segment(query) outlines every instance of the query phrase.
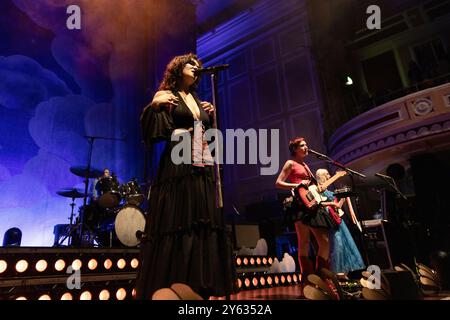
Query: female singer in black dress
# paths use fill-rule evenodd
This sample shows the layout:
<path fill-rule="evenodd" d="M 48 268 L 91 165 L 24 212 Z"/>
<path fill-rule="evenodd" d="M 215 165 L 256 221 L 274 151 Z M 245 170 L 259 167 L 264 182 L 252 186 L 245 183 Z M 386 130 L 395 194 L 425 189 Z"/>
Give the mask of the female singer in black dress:
<path fill-rule="evenodd" d="M 201 63 L 195 54 L 187 54 L 174 58 L 167 66 L 163 80 L 151 103 L 143 110 L 141 121 L 145 143 L 151 143 L 164 140 L 167 142 L 159 164 L 156 180 L 152 186 L 146 228 L 146 237 L 141 250 L 141 267 L 137 278 L 136 295 L 138 299 L 149 299 L 155 291 L 177 282 L 186 284 L 203 297 L 228 295 L 234 291 L 235 283 L 235 275 L 232 262 L 232 249 L 222 212 L 216 207 L 214 167 L 208 163 L 187 163 L 175 164 L 171 158 L 171 151 L 178 142 L 171 140 L 171 134 L 178 129 L 193 133 L 194 121 L 201 121 L 205 130 L 211 127 L 211 117 L 214 107 L 208 102 L 201 102 L 196 95 L 195 90 L 199 80 L 195 70 L 201 67 Z"/>

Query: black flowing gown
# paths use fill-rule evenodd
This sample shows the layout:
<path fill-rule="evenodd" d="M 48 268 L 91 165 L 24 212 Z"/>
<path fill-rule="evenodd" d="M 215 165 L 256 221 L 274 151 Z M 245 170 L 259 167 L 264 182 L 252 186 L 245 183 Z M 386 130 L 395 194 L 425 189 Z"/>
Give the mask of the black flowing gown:
<path fill-rule="evenodd" d="M 168 287 L 177 282 L 186 283 L 195 291 L 203 295 L 222 296 L 232 293 L 235 287 L 235 274 L 232 261 L 232 246 L 227 233 L 223 215 L 215 203 L 215 179 L 213 166 L 198 167 L 190 164 L 174 164 L 171 159 L 171 150 L 178 142 L 169 141 L 172 131 L 178 128 L 190 129 L 194 124 L 194 116 L 179 94 L 174 92 L 179 99 L 179 104 L 170 114 L 165 110 L 156 113 L 149 106 L 143 111 L 141 122 L 144 139 L 147 143 L 166 140 L 166 146 L 160 160 L 156 181 L 152 185 L 146 228 L 148 239 L 141 247 L 141 265 L 138 275 L 136 287 L 136 299 L 150 299 L 154 291 Z M 200 111 L 200 119 L 207 130 L 210 126 L 210 119 L 196 98 Z"/>

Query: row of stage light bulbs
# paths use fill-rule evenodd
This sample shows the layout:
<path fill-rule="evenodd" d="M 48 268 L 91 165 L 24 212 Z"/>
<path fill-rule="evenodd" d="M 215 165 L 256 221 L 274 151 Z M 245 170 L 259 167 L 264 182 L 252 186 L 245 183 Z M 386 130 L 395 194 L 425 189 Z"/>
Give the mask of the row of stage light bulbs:
<path fill-rule="evenodd" d="M 256 257 L 237 256 L 235 260 L 238 267 L 251 265 L 252 266 L 257 265 L 255 266 L 268 265 L 272 265 L 273 261 L 274 261 L 273 258 L 269 257 L 270 258 L 264 257 Z"/>
<path fill-rule="evenodd" d="M 109 300 L 111 297 L 111 292 L 106 289 L 99 291 L 98 300 Z M 125 288 L 119 288 L 116 292 L 115 296 L 117 300 L 123 300 L 127 297 L 127 293 Z M 85 290 L 79 295 L 79 300 L 92 300 L 93 298 L 92 294 L 89 290 Z M 60 300 L 74 300 L 74 296 L 69 291 L 61 295 Z M 37 300 L 52 300 L 49 294 L 42 294 Z M 23 295 L 16 298 L 15 300 L 27 300 L 27 298 Z M 135 289 L 133 289 L 131 295 L 135 298 L 136 293 Z"/>
<path fill-rule="evenodd" d="M 293 273 L 294 274 L 283 274 L 279 275 L 271 274 L 248 276 L 242 276 L 237 279 L 237 285 L 239 289 L 246 289 L 262 287 L 267 287 L 294 284 L 298 284 L 301 279 L 301 275 Z"/>
<path fill-rule="evenodd" d="M 28 269 L 29 265 L 28 260 L 22 259 L 17 261 L 15 265 L 15 270 L 19 273 L 23 273 Z M 46 259 L 41 259 L 36 262 L 35 267 L 36 272 L 44 272 L 48 267 L 48 263 Z M 58 259 L 54 265 L 54 269 L 59 272 L 64 270 L 66 266 L 66 261 L 63 259 Z M 93 258 L 88 261 L 87 265 L 89 270 L 95 270 L 98 266 L 98 261 Z M 77 270 L 81 269 L 82 265 L 82 261 L 79 259 L 74 259 L 71 265 L 73 270 Z M 8 263 L 4 260 L 0 260 L 0 275 L 6 271 L 8 267 Z M 103 267 L 107 270 L 111 269 L 113 265 L 112 259 L 106 259 L 103 264 Z M 121 270 L 126 267 L 126 260 L 122 258 L 116 262 L 117 267 Z M 139 263 L 138 259 L 134 258 L 130 261 L 130 264 L 133 269 L 137 269 Z"/>

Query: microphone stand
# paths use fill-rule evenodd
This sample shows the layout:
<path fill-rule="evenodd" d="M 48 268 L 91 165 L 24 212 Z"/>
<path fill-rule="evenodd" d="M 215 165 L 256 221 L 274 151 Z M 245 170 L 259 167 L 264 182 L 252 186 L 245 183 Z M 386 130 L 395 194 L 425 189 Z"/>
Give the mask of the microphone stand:
<path fill-rule="evenodd" d="M 358 195 L 356 191 L 356 185 L 354 177 L 357 176 L 363 178 L 367 177 L 363 174 L 351 169 L 327 156 L 327 155 L 322 154 L 313 150 L 308 150 L 318 158 L 324 160 L 329 163 L 344 170 L 349 173 L 352 185 L 352 189 L 355 195 L 356 213 L 356 217 L 359 221 L 360 206 L 359 208 L 359 199 Z M 367 266 L 370 262 L 367 249 L 364 240 L 363 236 L 363 232 L 359 232 L 359 238 Z"/>
<path fill-rule="evenodd" d="M 409 200 L 408 199 L 399 189 L 395 181 L 391 176 L 376 174 L 375 176 L 376 176 L 388 183 L 388 184 L 396 193 L 398 195 L 405 200 Z"/>
<path fill-rule="evenodd" d="M 401 226 L 406 233 L 410 244 L 412 248 L 412 253 L 413 265 L 409 266 L 413 268 L 414 265 L 416 265 L 417 261 L 418 252 L 416 239 L 412 232 L 411 228 L 412 222 L 408 216 L 405 220 L 404 212 L 398 206 L 398 202 L 394 200 L 394 204 L 395 212 L 400 216 L 396 215 L 393 223 Z M 400 191 L 396 183 L 394 178 L 390 176 L 377 173 L 375 175 L 384 181 L 394 190 L 396 195 L 407 201 L 408 199 L 405 194 Z M 389 211 L 386 209 L 387 207 L 386 193 L 384 188 L 383 194 L 384 202 L 384 207 L 383 218 L 388 220 Z"/>
<path fill-rule="evenodd" d="M 218 112 L 218 99 L 217 92 L 218 72 L 228 67 L 228 65 L 224 65 L 224 66 L 220 68 L 212 69 L 211 77 L 210 78 L 211 82 L 212 98 L 212 103 L 215 108 L 213 115 L 213 122 L 214 136 L 216 145 L 215 152 L 215 158 L 218 161 L 214 161 L 216 182 L 216 206 L 221 212 L 222 217 L 224 213 L 223 208 L 223 199 L 222 186 L 221 179 L 220 166 L 221 152 L 219 142 L 220 142 L 217 135 L 218 125 L 218 120 L 217 116 Z M 230 300 L 230 295 L 226 295 L 226 300 Z"/>
<path fill-rule="evenodd" d="M 324 160 L 329 163 L 342 169 L 350 173 L 351 174 L 364 178 L 366 178 L 366 176 L 365 175 L 361 173 L 351 169 L 325 155 L 310 149 L 309 148 L 309 152 L 315 155 L 320 159 Z"/>
<path fill-rule="evenodd" d="M 219 162 L 221 158 L 221 147 L 219 144 L 219 140 L 217 135 L 218 125 L 218 118 L 217 120 L 218 108 L 217 86 L 218 78 L 218 69 L 212 72 L 210 78 L 211 82 L 212 96 L 212 103 L 215 107 L 215 111 L 213 114 L 213 127 L 215 130 L 215 142 L 216 146 L 215 151 L 215 158 L 218 161 L 214 161 L 215 172 L 216 182 L 216 207 L 222 209 L 223 209 L 223 198 L 221 178 L 220 166 Z"/>

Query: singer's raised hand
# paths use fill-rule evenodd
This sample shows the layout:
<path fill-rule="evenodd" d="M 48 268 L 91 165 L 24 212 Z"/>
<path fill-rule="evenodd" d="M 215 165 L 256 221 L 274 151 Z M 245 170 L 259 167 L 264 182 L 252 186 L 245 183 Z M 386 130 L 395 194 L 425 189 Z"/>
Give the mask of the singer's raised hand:
<path fill-rule="evenodd" d="M 202 102 L 201 103 L 201 107 L 209 114 L 207 115 L 211 115 L 215 112 L 215 108 L 210 102 L 204 101 Z"/>
<path fill-rule="evenodd" d="M 169 90 L 162 90 L 157 92 L 156 93 L 152 101 L 151 105 L 154 110 L 159 111 L 162 107 L 166 107 L 170 113 L 178 104 L 179 99 Z"/>

